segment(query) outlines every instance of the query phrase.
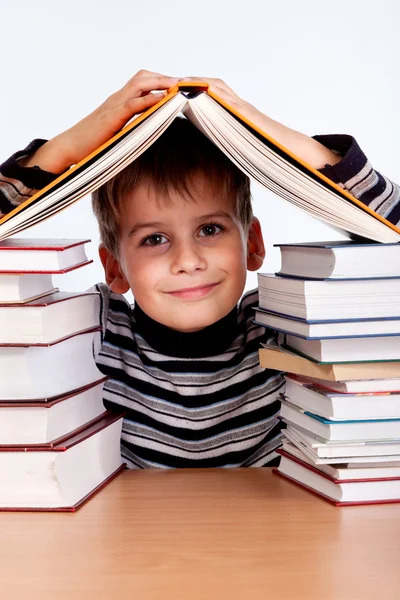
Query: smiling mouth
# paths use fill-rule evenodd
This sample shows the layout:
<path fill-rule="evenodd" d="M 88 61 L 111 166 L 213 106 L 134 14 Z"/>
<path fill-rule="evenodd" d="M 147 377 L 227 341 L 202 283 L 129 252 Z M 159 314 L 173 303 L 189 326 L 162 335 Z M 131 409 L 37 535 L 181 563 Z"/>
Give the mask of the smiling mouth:
<path fill-rule="evenodd" d="M 189 288 L 183 288 L 179 290 L 168 292 L 167 293 L 175 297 L 186 299 L 195 299 L 200 298 L 205 296 L 214 290 L 219 284 L 219 282 L 217 283 L 197 286 Z"/>

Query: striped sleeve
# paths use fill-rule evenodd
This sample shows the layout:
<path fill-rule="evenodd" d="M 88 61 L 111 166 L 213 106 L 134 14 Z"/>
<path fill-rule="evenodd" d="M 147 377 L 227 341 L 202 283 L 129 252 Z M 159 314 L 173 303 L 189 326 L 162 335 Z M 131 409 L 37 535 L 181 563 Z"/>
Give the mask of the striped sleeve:
<path fill-rule="evenodd" d="M 327 165 L 320 171 L 327 177 L 344 188 L 366 205 L 395 225 L 400 226 L 400 189 L 398 185 L 379 173 L 375 171 L 354 138 L 348 135 L 318 135 L 313 138 L 322 144 L 342 156 L 342 160 L 333 166 Z"/>
<path fill-rule="evenodd" d="M 44 144 L 47 140 L 37 139 L 31 142 L 24 150 L 17 152 L 13 155 L 4 163 L 0 167 L 0 218 L 11 211 L 31 196 L 54 180 L 58 175 L 43 170 L 36 166 L 32 167 L 22 167 L 19 160 L 33 153 Z"/>

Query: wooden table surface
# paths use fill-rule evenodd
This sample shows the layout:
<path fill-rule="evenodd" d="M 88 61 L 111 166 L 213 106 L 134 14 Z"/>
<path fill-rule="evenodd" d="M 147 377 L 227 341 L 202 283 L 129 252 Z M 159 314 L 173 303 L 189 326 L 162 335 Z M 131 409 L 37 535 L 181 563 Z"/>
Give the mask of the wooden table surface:
<path fill-rule="evenodd" d="M 400 599 L 400 505 L 390 505 L 336 508 L 272 474 L 270 469 L 126 471 L 76 513 L 0 513 L 0 596 L 2 600 L 79 600 L 83 599 L 112 600 L 224 599 L 335 600 Z"/>

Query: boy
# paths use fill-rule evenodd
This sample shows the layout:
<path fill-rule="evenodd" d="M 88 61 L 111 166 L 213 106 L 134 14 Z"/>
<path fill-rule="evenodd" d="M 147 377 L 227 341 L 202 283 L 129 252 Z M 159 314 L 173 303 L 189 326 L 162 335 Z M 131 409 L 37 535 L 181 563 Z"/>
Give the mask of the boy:
<path fill-rule="evenodd" d="M 252 216 L 249 179 L 187 121 L 179 118 L 146 153 L 94 193 L 93 208 L 99 223 L 102 244 L 99 251 L 107 283 L 96 286 L 101 293 L 103 333 L 95 348 L 95 357 L 100 370 L 111 377 L 104 387 L 105 406 L 114 409 L 122 407 L 126 413 L 122 435 L 122 456 L 130 468 L 263 466 L 275 464 L 280 438 L 278 395 L 285 385 L 281 374 L 258 367 L 258 348 L 273 333 L 253 324 L 253 310 L 257 302 L 257 291 L 246 294 L 237 306 L 245 286 L 246 270 L 260 269 L 265 253 L 260 223 Z M 161 97 L 148 94 L 152 90 L 164 90 L 177 81 L 161 75 L 142 71 L 87 118 L 49 142 L 35 141 L 0 167 L 0 209 L 4 213 L 100 145 L 132 117 L 157 101 Z M 399 188 L 372 170 L 355 141 L 348 136 L 328 136 L 312 139 L 276 123 L 236 96 L 222 81 L 208 80 L 212 89 L 277 140 L 395 223 L 400 219 Z M 131 289 L 136 302 L 132 308 L 121 294 Z"/>

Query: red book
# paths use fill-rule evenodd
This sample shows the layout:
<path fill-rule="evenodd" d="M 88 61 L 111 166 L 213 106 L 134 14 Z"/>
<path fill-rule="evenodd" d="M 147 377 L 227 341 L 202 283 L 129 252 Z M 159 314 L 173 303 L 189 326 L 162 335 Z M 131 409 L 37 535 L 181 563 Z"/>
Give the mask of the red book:
<path fill-rule="evenodd" d="M 15 303 L 0 304 L 0 346 L 47 346 L 66 339 L 72 335 L 100 328 L 100 298 L 98 292 L 71 293 L 61 292 L 56 292 L 23 304 Z"/>
<path fill-rule="evenodd" d="M 400 478 L 384 478 L 356 480 L 337 480 L 307 463 L 280 449 L 278 453 L 282 456 L 279 468 L 273 470 L 273 472 L 293 482 L 337 506 L 346 506 L 364 504 L 395 503 L 400 502 Z"/>
<path fill-rule="evenodd" d="M 121 463 L 120 448 L 120 439 L 123 415 L 109 412 L 102 419 L 66 439 L 63 443 L 53 447 L 0 448 L 0 511 L 74 511 L 90 498 L 118 473 L 126 467 Z"/>
<path fill-rule="evenodd" d="M 23 274 L 21 273 L 57 274 L 66 273 L 85 265 L 89 264 L 94 261 L 88 259 L 86 254 L 84 245 L 91 240 L 59 239 L 44 239 L 10 238 L 0 242 L 0 273 L 10 273 Z"/>
<path fill-rule="evenodd" d="M 103 377 L 102 379 L 66 395 L 60 397 L 33 402 L 29 401 L 16 401 L 12 402 L 0 400 L 0 446 L 24 447 L 29 446 L 42 446 L 51 448 L 58 445 L 72 435 L 77 433 L 103 416 L 105 411 L 103 400 L 103 385 L 107 378 Z"/>
<path fill-rule="evenodd" d="M 96 336 L 100 335 L 98 328 L 72 335 L 58 342 L 43 346 L 0 346 L 0 364 L 2 377 L 0 377 L 0 399 L 12 401 L 35 400 L 39 398 L 61 396 L 83 387 L 101 379 L 105 375 L 97 368 L 93 355 L 93 344 Z"/>

